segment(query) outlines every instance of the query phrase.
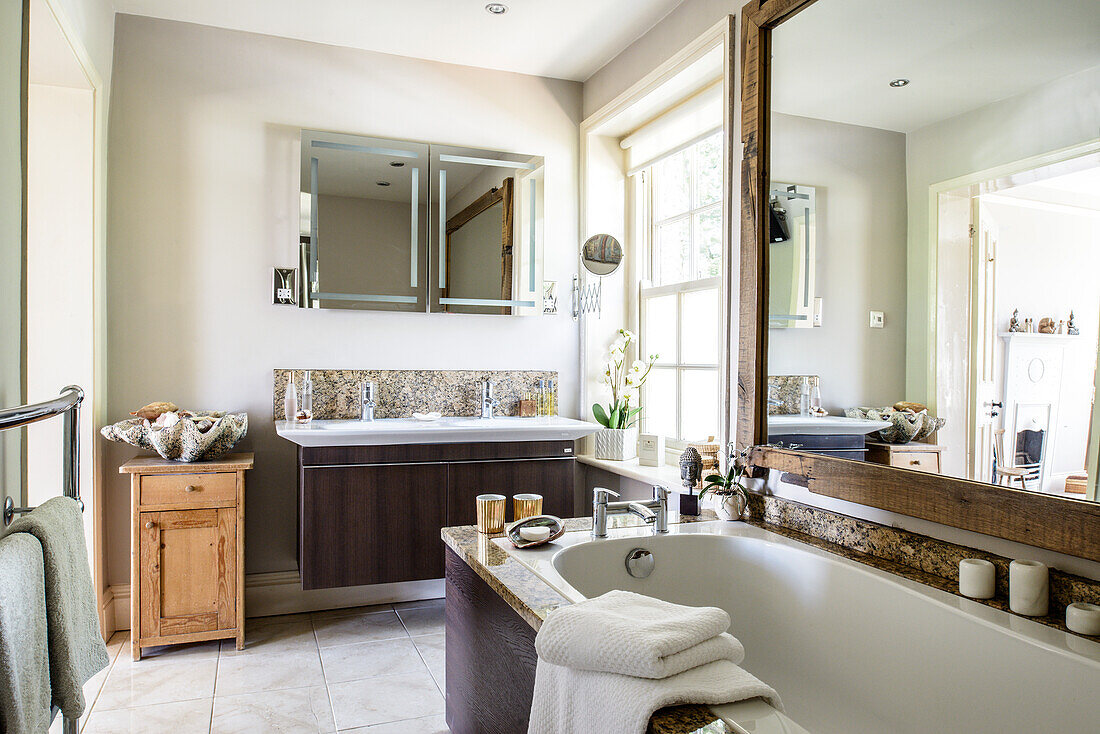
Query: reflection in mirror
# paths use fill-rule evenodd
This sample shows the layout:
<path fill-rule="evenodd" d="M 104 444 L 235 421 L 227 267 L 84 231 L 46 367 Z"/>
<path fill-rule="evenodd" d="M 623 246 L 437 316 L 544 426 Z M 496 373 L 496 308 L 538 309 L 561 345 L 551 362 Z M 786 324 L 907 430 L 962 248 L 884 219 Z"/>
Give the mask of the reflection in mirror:
<path fill-rule="evenodd" d="M 1046 4 L 977 0 L 964 4 L 935 0 L 916 4 L 899 0 L 819 0 L 772 32 L 769 251 L 769 442 L 814 452 L 1068 497 L 1096 500 L 1099 418 L 1095 402 L 1100 304 L 1100 114 L 1095 91 L 1100 87 L 1100 5 L 1091 0 Z"/>
<path fill-rule="evenodd" d="M 623 253 L 621 245 L 617 239 L 611 235 L 605 234 L 599 234 L 588 238 L 581 247 L 581 261 L 587 271 L 597 276 L 605 276 L 616 272 L 622 263 Z"/>
<path fill-rule="evenodd" d="M 301 177 L 302 221 L 301 234 L 302 296 L 298 301 L 302 307 L 411 311 L 424 311 L 427 274 L 428 175 L 428 145 L 308 130 L 301 131 Z"/>
<path fill-rule="evenodd" d="M 431 149 L 433 218 L 438 224 L 431 245 L 431 259 L 433 267 L 431 308 L 432 312 L 495 314 L 536 313 L 535 306 L 541 296 L 541 279 L 537 265 L 539 261 L 543 163 L 540 157 L 476 149 L 433 145 Z"/>

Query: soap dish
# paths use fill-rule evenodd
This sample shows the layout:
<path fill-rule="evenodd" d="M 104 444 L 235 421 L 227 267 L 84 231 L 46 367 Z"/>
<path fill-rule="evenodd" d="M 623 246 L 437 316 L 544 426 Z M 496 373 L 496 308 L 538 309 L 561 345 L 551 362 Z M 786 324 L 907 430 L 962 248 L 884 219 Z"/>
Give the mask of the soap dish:
<path fill-rule="evenodd" d="M 441 412 L 436 411 L 428 413 L 413 412 L 413 417 L 415 420 L 425 422 L 430 422 L 439 420 L 442 416 Z"/>
<path fill-rule="evenodd" d="M 521 549 L 532 548 L 549 543 L 563 535 L 565 531 L 564 523 L 560 518 L 550 515 L 539 515 L 522 519 L 509 524 L 505 529 L 506 536 L 514 547 Z M 524 528 L 545 528 L 549 530 L 549 535 L 545 539 L 531 540 L 521 538 L 520 530 Z"/>

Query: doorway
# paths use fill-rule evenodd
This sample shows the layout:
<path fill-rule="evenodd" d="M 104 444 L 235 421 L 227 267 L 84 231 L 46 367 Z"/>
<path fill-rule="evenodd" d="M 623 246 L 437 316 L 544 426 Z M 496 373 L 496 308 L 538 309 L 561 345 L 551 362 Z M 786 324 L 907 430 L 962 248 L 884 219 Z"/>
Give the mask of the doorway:
<path fill-rule="evenodd" d="M 1096 440 L 1094 436 L 1100 285 L 1094 276 L 1100 269 L 1100 152 L 1092 145 L 975 176 L 937 193 L 938 349 L 953 356 L 939 361 L 937 401 L 966 408 L 967 421 L 941 430 L 939 443 L 967 449 L 946 454 L 947 474 L 1060 496 L 1096 499 Z"/>

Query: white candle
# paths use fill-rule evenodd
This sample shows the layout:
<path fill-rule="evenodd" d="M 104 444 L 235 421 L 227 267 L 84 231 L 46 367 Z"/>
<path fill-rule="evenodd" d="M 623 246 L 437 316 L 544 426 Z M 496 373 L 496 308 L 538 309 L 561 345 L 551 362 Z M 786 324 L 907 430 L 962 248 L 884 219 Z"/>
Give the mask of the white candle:
<path fill-rule="evenodd" d="M 959 589 L 961 594 L 968 597 L 979 599 L 991 599 L 995 594 L 995 566 L 989 561 L 981 559 L 969 558 L 960 561 L 959 568 Z"/>
<path fill-rule="evenodd" d="M 1073 632 L 1086 635 L 1100 635 L 1100 605 L 1082 602 L 1076 602 L 1068 605 L 1066 611 L 1066 625 Z"/>
<path fill-rule="evenodd" d="M 1014 612 L 1028 616 L 1044 616 L 1048 613 L 1049 597 L 1049 576 L 1047 567 L 1042 562 L 1027 560 L 1014 560 L 1010 565 L 1009 583 L 1010 609 Z"/>
<path fill-rule="evenodd" d="M 551 532 L 549 527 L 543 526 L 524 526 L 519 528 L 519 534 L 521 539 L 529 541 L 546 541 L 550 536 Z"/>

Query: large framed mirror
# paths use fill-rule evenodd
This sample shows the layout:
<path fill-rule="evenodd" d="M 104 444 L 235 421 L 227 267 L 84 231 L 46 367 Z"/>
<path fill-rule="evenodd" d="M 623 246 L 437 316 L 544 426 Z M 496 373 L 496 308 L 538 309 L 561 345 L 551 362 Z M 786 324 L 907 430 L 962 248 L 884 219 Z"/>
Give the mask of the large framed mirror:
<path fill-rule="evenodd" d="M 743 162 L 738 444 L 753 448 L 752 464 L 786 473 L 814 492 L 1100 561 L 1100 509 L 1097 492 L 1100 416 L 1096 399 L 1100 310 L 1100 53 L 1100 6 L 1090 0 L 1041 5 L 980 0 L 963 5 L 937 0 L 915 4 L 901 0 L 760 0 L 745 6 L 743 17 Z"/>
<path fill-rule="evenodd" d="M 300 256 L 302 291 L 298 303 L 303 307 L 422 312 L 426 310 L 429 160 L 428 144 L 308 130 L 301 131 L 301 199 L 302 203 Z"/>

